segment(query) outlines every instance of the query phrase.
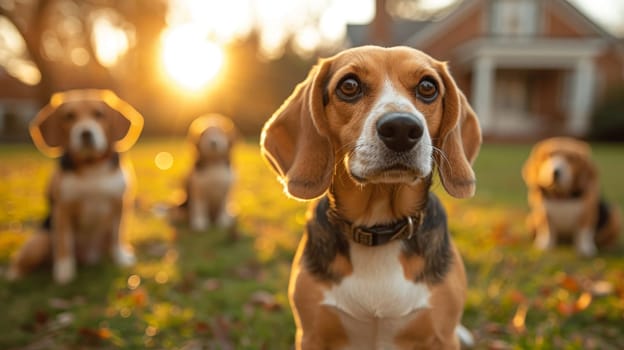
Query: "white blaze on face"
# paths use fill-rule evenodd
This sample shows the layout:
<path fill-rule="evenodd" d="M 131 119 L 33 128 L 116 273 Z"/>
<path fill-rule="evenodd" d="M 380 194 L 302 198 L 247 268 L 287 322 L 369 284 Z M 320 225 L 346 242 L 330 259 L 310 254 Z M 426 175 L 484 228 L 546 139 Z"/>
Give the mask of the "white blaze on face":
<path fill-rule="evenodd" d="M 425 118 L 421 112 L 416 108 L 410 99 L 398 91 L 390 79 L 386 77 L 380 96 L 366 117 L 363 129 L 357 140 L 354 152 L 345 161 L 352 174 L 358 177 L 365 178 L 394 165 L 402 165 L 420 173 L 422 177 L 427 176 L 432 170 L 432 154 L 433 150 L 432 143 Z M 399 157 L 395 152 L 388 149 L 378 135 L 376 123 L 379 119 L 389 112 L 399 112 L 411 114 L 420 121 L 423 128 L 423 135 L 414 148 Z M 404 179 L 383 178 L 381 182 L 405 182 Z"/>
<path fill-rule="evenodd" d="M 550 187 L 555 186 L 563 190 L 567 190 L 572 186 L 573 178 L 573 173 L 571 167 L 565 157 L 559 155 L 555 155 L 542 162 L 539 169 L 538 176 L 538 183 L 544 187 Z"/>
<path fill-rule="evenodd" d="M 199 142 L 199 149 L 202 155 L 210 155 L 221 154 L 225 153 L 228 149 L 229 145 L 229 140 L 227 136 L 222 132 L 221 132 L 216 129 L 207 129 L 201 136 Z"/>
<path fill-rule="evenodd" d="M 106 151 L 108 147 L 108 141 L 104 131 L 99 123 L 92 119 L 85 119 L 77 122 L 73 125 L 70 131 L 70 143 L 69 147 L 72 152 L 78 153 L 87 151 L 88 152 L 102 153 Z"/>

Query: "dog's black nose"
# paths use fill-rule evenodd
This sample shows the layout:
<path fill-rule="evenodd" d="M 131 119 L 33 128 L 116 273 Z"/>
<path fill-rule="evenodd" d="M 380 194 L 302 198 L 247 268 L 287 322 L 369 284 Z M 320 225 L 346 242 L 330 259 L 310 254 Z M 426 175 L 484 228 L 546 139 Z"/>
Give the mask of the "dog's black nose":
<path fill-rule="evenodd" d="M 558 169 L 558 168 L 553 171 L 553 178 L 555 182 L 557 182 L 561 176 L 561 169 Z"/>
<path fill-rule="evenodd" d="M 424 128 L 422 122 L 414 115 L 407 113 L 402 113 L 392 112 L 385 115 L 378 120 L 376 124 L 377 132 L 380 138 L 388 148 L 397 152 L 402 152 L 410 150 L 420 139 L 422 137 Z"/>
<path fill-rule="evenodd" d="M 87 145 L 88 146 L 93 144 L 93 134 L 88 130 L 83 130 L 80 135 L 83 145 Z"/>

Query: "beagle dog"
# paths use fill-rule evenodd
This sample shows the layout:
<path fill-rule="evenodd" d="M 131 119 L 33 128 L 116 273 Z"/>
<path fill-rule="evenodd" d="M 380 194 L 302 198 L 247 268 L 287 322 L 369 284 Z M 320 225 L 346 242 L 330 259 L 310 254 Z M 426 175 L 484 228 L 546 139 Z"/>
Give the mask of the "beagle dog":
<path fill-rule="evenodd" d="M 133 264 L 135 259 L 131 249 L 125 243 L 123 237 L 125 222 L 131 205 L 133 176 L 132 170 L 119 154 L 129 149 L 137 141 L 143 126 L 143 118 L 136 110 L 109 90 L 81 89 L 53 94 L 49 103 L 38 114 L 30 125 L 30 133 L 36 147 L 46 155 L 59 158 L 58 165 L 52 176 L 48 189 L 50 213 L 41 230 L 30 237 L 13 258 L 8 274 L 10 279 L 21 277 L 28 271 L 46 261 L 52 260 L 54 281 L 61 284 L 69 282 L 75 277 L 77 263 L 96 263 L 104 252 L 109 252 L 117 266 L 127 266 Z"/>
<path fill-rule="evenodd" d="M 469 344 L 472 339 L 471 333 L 460 325 L 467 285 L 463 262 L 449 234 L 445 211 L 439 199 L 430 191 L 434 170 L 436 166 L 443 187 L 451 195 L 458 198 L 471 197 L 475 191 L 475 176 L 471 166 L 480 148 L 481 134 L 476 116 L 452 78 L 445 63 L 436 60 L 421 51 L 406 47 L 385 48 L 366 46 L 347 50 L 318 63 L 264 126 L 261 139 L 261 151 L 282 182 L 287 195 L 302 200 L 316 199 L 292 266 L 289 288 L 289 297 L 297 328 L 296 349 L 459 349 L 461 340 Z"/>
<path fill-rule="evenodd" d="M 522 175 L 528 189 L 528 201 L 530 210 L 527 220 L 528 228 L 534 235 L 534 246 L 543 251 L 553 247 L 558 240 L 572 240 L 579 255 L 591 257 L 597 253 L 597 247 L 606 247 L 616 243 L 620 229 L 620 218 L 618 209 L 613 205 L 609 205 L 600 198 L 600 189 L 598 171 L 591 158 L 591 149 L 588 143 L 568 137 L 556 137 L 541 141 L 534 146 L 522 170 Z"/>
<path fill-rule="evenodd" d="M 229 229 L 233 227 L 234 221 L 232 216 L 227 209 L 228 196 L 234 181 L 234 174 L 231 164 L 232 149 L 236 140 L 237 131 L 231 119 L 219 114 L 213 113 L 199 117 L 192 122 L 188 131 L 188 138 L 195 150 L 196 156 L 195 164 L 186 181 L 187 200 L 182 204 L 181 209 L 186 210 L 189 224 L 194 231 L 202 231 L 212 226 Z"/>

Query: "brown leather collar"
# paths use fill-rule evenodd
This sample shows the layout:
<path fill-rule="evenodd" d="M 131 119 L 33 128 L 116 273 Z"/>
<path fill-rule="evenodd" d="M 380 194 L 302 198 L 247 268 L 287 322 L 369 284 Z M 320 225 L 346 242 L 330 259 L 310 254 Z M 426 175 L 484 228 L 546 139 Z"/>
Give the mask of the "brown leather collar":
<path fill-rule="evenodd" d="M 368 246 L 377 246 L 382 245 L 394 240 L 403 239 L 410 240 L 421 228 L 424 218 L 424 211 L 422 210 L 413 216 L 408 216 L 401 220 L 387 225 L 363 226 L 357 226 L 341 217 L 334 209 L 330 208 L 327 211 L 328 220 L 342 232 L 346 234 L 353 239 L 356 243 Z"/>

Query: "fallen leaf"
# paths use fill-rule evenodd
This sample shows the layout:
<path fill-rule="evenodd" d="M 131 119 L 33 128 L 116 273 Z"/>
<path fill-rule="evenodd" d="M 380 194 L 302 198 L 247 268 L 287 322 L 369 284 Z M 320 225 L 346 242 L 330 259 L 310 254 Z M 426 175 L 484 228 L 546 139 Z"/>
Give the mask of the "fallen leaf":
<path fill-rule="evenodd" d="M 511 345 L 501 340 L 493 340 L 489 342 L 488 347 L 489 350 L 505 350 L 512 349 Z"/>
<path fill-rule="evenodd" d="M 214 291 L 218 289 L 222 286 L 222 284 L 220 280 L 213 278 L 209 278 L 211 279 L 206 279 L 202 284 L 203 289 L 205 289 L 207 291 Z"/>
<path fill-rule="evenodd" d="M 608 281 L 602 280 L 598 281 L 595 281 L 591 283 L 590 291 L 593 296 L 598 297 L 608 296 L 614 292 L 614 287 L 612 283 Z"/>
<path fill-rule="evenodd" d="M 565 316 L 569 316 L 573 314 L 575 309 L 575 308 L 574 304 L 568 303 L 561 301 L 557 304 L 557 310 L 561 315 Z"/>
<path fill-rule="evenodd" d="M 591 294 L 587 292 L 583 292 L 576 301 L 575 304 L 575 311 L 580 311 L 584 310 L 590 305 L 592 300 L 592 296 Z"/>
<path fill-rule="evenodd" d="M 580 289 L 580 285 L 576 278 L 573 277 L 569 275 L 565 275 L 561 280 L 560 282 L 560 286 L 565 289 L 571 292 L 578 292 Z"/>
<path fill-rule="evenodd" d="M 275 296 L 269 292 L 263 291 L 257 291 L 252 294 L 250 300 L 252 304 L 260 306 L 264 309 L 268 311 L 273 311 L 278 310 L 282 307 L 277 303 Z"/>
<path fill-rule="evenodd" d="M 512 290 L 510 296 L 511 300 L 516 304 L 519 304 L 526 303 L 527 299 L 526 297 L 521 291 L 517 290 Z"/>
<path fill-rule="evenodd" d="M 526 329 L 525 324 L 526 317 L 528 310 L 528 305 L 525 303 L 521 303 L 518 307 L 514 316 L 512 319 L 512 326 L 515 331 L 519 333 L 523 333 Z"/>

